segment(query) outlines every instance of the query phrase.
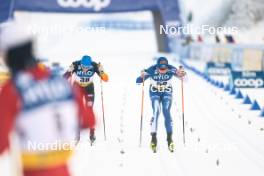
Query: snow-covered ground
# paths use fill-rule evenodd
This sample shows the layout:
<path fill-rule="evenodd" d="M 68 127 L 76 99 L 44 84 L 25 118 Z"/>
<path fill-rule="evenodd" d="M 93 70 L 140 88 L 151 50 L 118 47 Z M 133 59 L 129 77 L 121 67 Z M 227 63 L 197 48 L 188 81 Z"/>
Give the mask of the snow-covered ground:
<path fill-rule="evenodd" d="M 175 79 L 175 88 L 173 108 L 171 110 L 174 122 L 174 139 L 176 147 L 175 153 L 171 153 L 167 150 L 166 141 L 166 136 L 163 124 L 163 117 L 160 118 L 159 133 L 158 137 L 159 147 L 158 153 L 153 154 L 149 148 L 150 136 L 149 132 L 150 128 L 151 108 L 147 93 L 146 92 L 143 124 L 143 144 L 141 148 L 139 146 L 139 133 L 140 111 L 141 86 L 135 84 L 135 78 L 138 74 L 138 71 L 145 66 L 153 63 L 151 55 L 141 55 L 133 60 L 124 60 L 123 57 L 116 57 L 109 59 L 101 59 L 105 66 L 111 77 L 110 83 L 104 84 L 104 93 L 106 112 L 106 123 L 107 141 L 104 141 L 102 123 L 102 117 L 100 105 L 99 87 L 97 82 L 97 96 L 95 109 L 97 113 L 98 120 L 97 141 L 94 147 L 90 147 L 86 133 L 82 134 L 82 142 L 73 159 L 74 163 L 72 169 L 76 176 L 84 176 L 88 172 L 93 175 L 105 175 L 106 173 L 112 175 L 136 175 L 143 176 L 147 174 L 152 176 L 177 175 L 187 176 L 198 175 L 247 175 L 252 174 L 258 176 L 262 175 L 264 168 L 263 164 L 264 156 L 262 145 L 263 145 L 263 132 L 259 129 L 264 126 L 263 119 L 259 119 L 253 112 L 248 111 L 249 106 L 241 106 L 239 102 L 228 95 L 221 90 L 214 88 L 199 77 L 188 71 L 188 80 L 185 84 L 185 104 L 186 110 L 185 114 L 186 124 L 186 147 L 183 146 L 182 139 L 182 127 L 180 93 L 179 81 Z M 118 69 L 114 66 L 109 65 L 117 65 L 122 67 Z M 147 85 L 145 89 L 147 91 Z"/>
<path fill-rule="evenodd" d="M 195 175 L 204 176 L 216 175 L 217 176 L 230 175 L 249 176 L 247 175 L 262 176 L 264 171 L 264 152 L 263 148 L 264 142 L 264 131 L 260 129 L 264 127 L 263 119 L 258 117 L 258 113 L 249 111 L 249 105 L 243 105 L 225 92 L 212 86 L 196 75 L 188 71 L 188 79 L 184 82 L 185 110 L 186 146 L 183 146 L 181 101 L 180 81 L 175 78 L 173 105 L 171 111 L 174 123 L 174 132 L 175 152 L 171 153 L 167 150 L 163 116 L 160 116 L 159 125 L 158 142 L 159 148 L 156 154 L 152 153 L 149 146 L 150 142 L 150 121 L 152 112 L 148 95 L 148 84 L 145 88 L 142 147 L 139 147 L 139 137 L 141 94 L 142 86 L 136 84 L 135 80 L 141 70 L 155 63 L 152 59 L 155 54 L 156 48 L 154 31 L 134 32 L 109 31 L 104 33 L 92 32 L 86 35 L 75 35 L 70 37 L 56 38 L 56 36 L 40 43 L 38 50 L 40 57 L 46 57 L 51 60 L 59 61 L 65 67 L 72 61 L 79 58 L 84 54 L 89 54 L 102 63 L 110 77 L 109 83 L 103 83 L 105 106 L 106 130 L 107 140 L 104 142 L 100 93 L 100 86 L 99 79 L 95 79 L 96 89 L 95 111 L 97 115 L 98 125 L 96 133 L 97 138 L 95 146 L 90 147 L 87 133 L 83 132 L 80 144 L 75 153 L 70 165 L 74 176 L 96 175 L 100 176 L 104 175 L 171 176 L 191 176 Z M 12 167 L 7 155 L 0 157 L 0 175 L 8 176 Z M 171 64 L 178 66 L 180 64 L 170 59 Z M 74 23 L 74 18 L 70 18 L 70 22 Z M 31 18 L 36 25 L 36 19 Z"/>

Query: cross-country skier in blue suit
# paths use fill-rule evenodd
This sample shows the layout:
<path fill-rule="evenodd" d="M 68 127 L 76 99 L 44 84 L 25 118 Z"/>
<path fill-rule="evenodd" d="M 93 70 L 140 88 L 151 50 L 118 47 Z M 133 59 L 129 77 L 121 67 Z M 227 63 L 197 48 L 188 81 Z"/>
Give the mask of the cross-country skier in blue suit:
<path fill-rule="evenodd" d="M 168 147 L 170 151 L 174 151 L 174 146 L 172 138 L 172 131 L 173 133 L 172 124 L 172 120 L 170 111 L 172 103 L 173 92 L 172 83 L 172 78 L 175 76 L 181 79 L 185 76 L 185 72 L 183 68 L 179 69 L 169 64 L 167 58 L 163 57 L 159 57 L 156 64 L 152 66 L 147 69 L 145 69 L 141 72 L 141 76 L 137 78 L 136 82 L 141 83 L 146 80 L 150 79 L 149 95 L 152 103 L 153 115 L 151 121 L 151 137 L 152 135 L 151 143 L 151 147 L 155 153 L 156 152 L 157 142 L 157 133 L 158 119 L 161 109 L 162 105 L 162 110 L 165 120 L 165 127 L 166 127 Z"/>

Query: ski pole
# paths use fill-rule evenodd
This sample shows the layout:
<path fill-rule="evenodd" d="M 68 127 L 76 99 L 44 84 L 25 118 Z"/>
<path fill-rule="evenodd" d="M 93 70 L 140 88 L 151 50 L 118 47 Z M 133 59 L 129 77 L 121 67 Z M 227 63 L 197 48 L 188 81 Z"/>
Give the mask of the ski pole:
<path fill-rule="evenodd" d="M 142 90 L 141 105 L 141 113 L 140 128 L 140 142 L 139 146 L 141 147 L 142 139 L 142 133 L 143 119 L 144 105 L 144 87 L 145 77 L 143 77 Z"/>
<path fill-rule="evenodd" d="M 104 104 L 103 90 L 103 86 L 102 79 L 100 79 L 101 89 L 101 103 L 103 116 L 103 120 L 104 134 L 104 138 L 106 141 L 106 136 L 105 123 L 105 119 Z"/>
<path fill-rule="evenodd" d="M 182 115 L 183 129 L 183 141 L 185 147 L 185 124 L 184 109 L 184 89 L 183 82 L 183 78 L 181 78 L 181 91 L 182 105 Z M 180 70 L 181 69 L 184 67 L 180 66 Z"/>

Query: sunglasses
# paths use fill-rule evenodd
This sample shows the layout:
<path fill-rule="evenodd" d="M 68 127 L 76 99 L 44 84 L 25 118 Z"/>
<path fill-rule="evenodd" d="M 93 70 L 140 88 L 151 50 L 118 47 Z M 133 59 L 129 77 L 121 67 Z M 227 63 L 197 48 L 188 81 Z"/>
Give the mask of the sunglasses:
<path fill-rule="evenodd" d="M 159 64 L 168 64 L 168 62 L 166 61 L 160 61 Z"/>

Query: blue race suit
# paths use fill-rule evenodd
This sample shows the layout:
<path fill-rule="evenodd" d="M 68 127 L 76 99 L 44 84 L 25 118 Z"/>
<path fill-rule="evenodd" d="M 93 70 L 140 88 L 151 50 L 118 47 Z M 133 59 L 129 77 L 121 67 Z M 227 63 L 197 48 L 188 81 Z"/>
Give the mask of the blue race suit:
<path fill-rule="evenodd" d="M 168 69 L 167 73 L 163 74 L 159 73 L 157 66 L 158 65 L 154 65 L 144 71 L 146 72 L 144 80 L 150 78 L 150 83 L 149 94 L 151 99 L 153 112 L 153 116 L 151 120 L 151 133 L 157 133 L 158 119 L 161 109 L 161 104 L 162 106 L 162 110 L 165 120 L 165 125 L 167 133 L 172 133 L 172 120 L 170 112 L 172 101 L 172 96 L 173 90 L 171 82 L 174 75 L 175 77 L 176 75 L 177 69 L 173 66 L 172 65 L 168 65 Z M 138 77 L 136 81 L 137 83 L 141 83 L 143 82 L 143 78 L 142 77 Z"/>

